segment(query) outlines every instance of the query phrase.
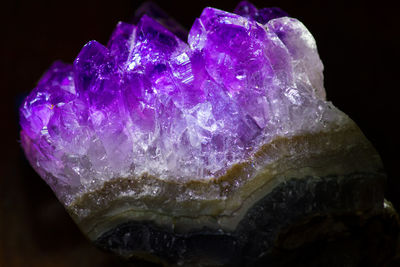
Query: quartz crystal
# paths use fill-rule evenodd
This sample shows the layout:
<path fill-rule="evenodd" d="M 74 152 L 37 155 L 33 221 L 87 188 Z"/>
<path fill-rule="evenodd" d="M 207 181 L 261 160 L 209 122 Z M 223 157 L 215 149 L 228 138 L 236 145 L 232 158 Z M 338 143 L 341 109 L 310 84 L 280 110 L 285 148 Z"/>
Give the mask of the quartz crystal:
<path fill-rule="evenodd" d="M 306 131 L 320 132 L 333 120 L 336 124 L 343 115 L 326 102 L 323 84 L 322 66 L 313 37 L 300 21 L 287 17 L 286 13 L 276 8 L 259 10 L 243 1 L 236 10 L 239 15 L 207 7 L 191 27 L 187 44 L 149 16 L 143 15 L 136 25 L 119 22 L 106 47 L 95 41 L 91 41 L 84 46 L 72 65 L 59 62 L 53 64 L 21 106 L 22 144 L 32 165 L 52 187 L 59 198 L 67 204 L 77 196 L 115 177 L 139 176 L 145 173 L 169 180 L 210 179 L 225 172 L 229 167 L 246 159 L 256 152 L 261 145 L 278 136 L 291 136 Z"/>
<path fill-rule="evenodd" d="M 206 264 L 230 264 L 215 256 L 211 250 L 191 247 L 192 232 L 206 229 L 215 236 L 239 237 L 227 245 L 221 241 L 227 252 L 247 251 L 257 259 L 268 250 L 269 237 L 258 241 L 257 250 L 248 245 L 253 234 L 256 241 L 266 234 L 266 230 L 259 235 L 253 233 L 262 226 L 253 223 L 264 213 L 269 231 L 284 223 L 275 218 L 290 218 L 311 211 L 319 212 L 328 210 L 314 198 L 307 200 L 310 207 L 292 207 L 290 203 L 301 203 L 303 194 L 318 197 L 317 187 L 335 200 L 350 191 L 340 189 L 344 182 L 359 179 L 358 173 L 376 173 L 361 181 L 382 181 L 380 158 L 354 123 L 327 100 L 323 83 L 323 68 L 313 36 L 302 23 L 277 7 L 259 9 L 245 1 L 239 4 L 233 13 L 207 7 L 194 22 L 186 41 L 184 29 L 150 6 L 152 11 L 140 10 L 134 24 L 119 22 L 106 46 L 95 41 L 87 42 L 71 65 L 56 61 L 44 75 L 20 107 L 21 140 L 24 151 L 32 166 L 50 186 L 86 235 L 99 244 L 128 257 L 144 250 L 170 263 L 198 263 L 204 255 Z M 134 242 L 144 236 L 140 223 L 145 221 L 155 225 L 145 231 L 156 240 L 163 232 L 158 227 L 169 229 L 164 237 L 181 242 L 184 249 L 175 249 L 171 242 L 170 247 L 157 250 L 159 244 Z M 378 207 L 384 202 L 378 185 L 376 198 L 371 198 L 368 207 Z M 353 195 L 354 206 L 341 207 L 346 210 L 360 209 L 363 204 Z M 285 213 L 272 215 L 278 208 L 270 203 L 281 203 L 280 212 L 294 211 L 290 216 Z M 122 232 L 124 249 L 113 243 Z M 114 223 L 120 227 L 110 238 L 110 225 Z M 278 197 L 278 192 L 286 192 L 284 197 Z M 328 188 L 324 182 L 337 185 Z M 261 208 L 266 211 L 259 213 L 253 211 Z"/>

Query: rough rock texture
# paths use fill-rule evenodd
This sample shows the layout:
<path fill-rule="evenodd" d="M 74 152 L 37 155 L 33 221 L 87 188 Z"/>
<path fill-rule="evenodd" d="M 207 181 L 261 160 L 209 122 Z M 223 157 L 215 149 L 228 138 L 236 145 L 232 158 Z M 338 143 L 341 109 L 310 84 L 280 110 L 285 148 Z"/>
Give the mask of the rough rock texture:
<path fill-rule="evenodd" d="M 314 259 L 305 266 L 356 266 L 364 263 L 366 258 L 381 265 L 394 253 L 393 246 L 398 235 L 398 218 L 384 208 L 384 186 L 385 176 L 379 156 L 354 122 L 325 99 L 323 83 L 323 66 L 318 54 L 315 41 L 303 24 L 278 8 L 258 9 L 244 0 L 232 13 L 206 7 L 188 32 L 186 44 L 185 32 L 176 22 L 149 3 L 138 11 L 133 24 L 119 22 L 106 47 L 93 40 L 84 46 L 72 65 L 59 62 L 53 64 L 21 106 L 21 141 L 26 154 L 32 165 L 54 191 L 85 235 L 101 248 L 115 252 L 127 258 L 139 258 L 164 264 L 179 265 L 283 265 L 290 266 L 318 247 L 321 256 Z M 377 218 L 382 220 L 377 236 L 380 246 L 370 237 L 363 243 L 355 241 L 374 232 L 367 226 Z M 343 256 L 351 250 L 352 257 Z"/>
<path fill-rule="evenodd" d="M 399 234 L 399 222 L 396 213 L 388 208 L 384 211 L 378 203 L 382 200 L 380 193 L 376 186 L 378 176 L 371 176 L 360 173 L 342 177 L 346 181 L 340 184 L 335 176 L 316 178 L 291 179 L 285 184 L 279 185 L 269 194 L 253 206 L 235 231 L 225 231 L 205 228 L 184 233 L 176 233 L 170 229 L 159 226 L 150 221 L 131 221 L 120 224 L 105 233 L 95 241 L 97 246 L 132 259 L 142 259 L 165 265 L 206 266 L 357 266 L 365 265 L 382 266 L 395 254 L 396 238 Z M 352 209 L 361 210 L 366 206 L 376 206 L 371 210 L 357 214 L 348 211 Z M 358 190 L 358 195 L 351 194 Z"/>

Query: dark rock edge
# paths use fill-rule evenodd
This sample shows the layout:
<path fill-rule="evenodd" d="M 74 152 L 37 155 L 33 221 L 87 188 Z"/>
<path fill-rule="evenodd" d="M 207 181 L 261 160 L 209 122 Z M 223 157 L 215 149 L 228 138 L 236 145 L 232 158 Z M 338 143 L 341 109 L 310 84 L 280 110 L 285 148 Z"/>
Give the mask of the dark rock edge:
<path fill-rule="evenodd" d="M 394 217 L 386 215 L 383 208 L 385 176 L 383 172 L 363 173 L 358 172 L 342 176 L 331 175 L 323 177 L 313 177 L 293 178 L 281 183 L 249 209 L 247 213 L 234 231 L 230 232 L 205 228 L 182 234 L 175 233 L 150 221 L 128 221 L 119 225 L 100 236 L 94 243 L 105 251 L 111 251 L 137 262 L 142 261 L 165 265 L 242 266 L 358 266 L 366 262 L 379 266 L 386 262 L 393 255 L 399 231 L 398 222 Z"/>

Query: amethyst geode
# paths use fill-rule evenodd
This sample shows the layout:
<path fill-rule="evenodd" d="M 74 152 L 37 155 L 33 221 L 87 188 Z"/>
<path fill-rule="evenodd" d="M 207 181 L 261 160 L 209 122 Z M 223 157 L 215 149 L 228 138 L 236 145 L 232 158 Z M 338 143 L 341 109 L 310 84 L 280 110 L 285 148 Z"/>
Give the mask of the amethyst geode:
<path fill-rule="evenodd" d="M 53 64 L 21 106 L 22 144 L 33 166 L 51 186 L 64 203 L 69 204 L 77 195 L 115 177 L 139 176 L 146 173 L 168 180 L 209 179 L 225 172 L 229 167 L 246 159 L 256 152 L 262 145 L 279 136 L 292 136 L 305 131 L 317 132 L 326 128 L 330 122 L 338 123 L 346 117 L 324 99 L 322 65 L 317 52 L 314 39 L 300 21 L 287 17 L 271 20 L 264 26 L 256 21 L 264 22 L 285 13 L 276 12 L 262 16 L 254 9 L 239 7 L 238 15 L 207 7 L 190 31 L 187 44 L 150 17 L 144 15 L 136 26 L 122 22 L 118 24 L 106 47 L 95 41 L 87 43 L 76 58 L 73 65 L 57 62 Z"/>
<path fill-rule="evenodd" d="M 99 246 L 128 257 L 139 257 L 167 264 L 238 265 L 255 263 L 269 255 L 282 230 L 305 218 L 338 214 L 373 213 L 383 209 L 382 168 L 379 157 L 353 121 L 326 100 L 323 84 L 323 68 L 314 39 L 302 23 L 277 8 L 257 9 L 248 2 L 240 2 L 234 14 L 212 8 L 205 8 L 190 30 L 187 43 L 182 38 L 182 28 L 170 24 L 165 26 L 145 14 L 135 25 L 119 22 L 106 47 L 93 40 L 84 46 L 72 65 L 59 62 L 53 64 L 20 107 L 22 145 L 31 164 L 52 189 L 85 234 Z M 324 228 L 329 229 L 330 224 L 322 219 Z"/>

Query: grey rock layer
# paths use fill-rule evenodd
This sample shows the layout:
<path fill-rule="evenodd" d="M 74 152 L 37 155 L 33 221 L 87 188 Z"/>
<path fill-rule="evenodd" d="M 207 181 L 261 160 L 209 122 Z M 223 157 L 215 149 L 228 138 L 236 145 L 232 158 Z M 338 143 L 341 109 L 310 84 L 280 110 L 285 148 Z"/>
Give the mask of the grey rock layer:
<path fill-rule="evenodd" d="M 164 180 L 149 175 L 117 179 L 105 183 L 103 187 L 83 195 L 66 208 L 84 233 L 100 247 L 132 259 L 141 259 L 166 265 L 200 266 L 285 264 L 281 259 L 289 259 L 285 251 L 296 253 L 308 247 L 324 247 L 316 244 L 344 236 L 354 237 L 367 235 L 370 230 L 362 230 L 369 220 L 384 213 L 384 188 L 385 176 L 379 156 L 357 126 L 349 119 L 338 127 L 329 130 L 276 139 L 266 144 L 247 161 L 236 165 L 220 176 L 213 179 L 184 182 Z M 338 244 L 335 249 L 328 249 L 326 260 L 333 255 L 340 255 L 352 250 Z M 347 262 L 345 256 L 342 263 L 354 266 L 359 261 Z"/>
<path fill-rule="evenodd" d="M 319 218 L 319 222 L 308 223 L 315 229 L 308 232 L 314 236 L 301 237 L 296 240 L 288 241 L 292 247 L 297 248 L 316 241 L 320 238 L 344 232 L 346 227 L 338 217 L 353 216 L 357 210 L 368 218 L 382 212 L 382 189 L 384 177 L 382 173 L 371 174 L 365 173 L 356 173 L 341 177 L 334 176 L 293 178 L 279 185 L 269 194 L 255 204 L 248 212 L 235 231 L 225 231 L 206 228 L 184 234 L 178 234 L 166 228 L 160 227 L 151 222 L 141 221 L 132 221 L 121 224 L 100 236 L 95 242 L 99 247 L 129 257 L 142 256 L 148 260 L 173 265 L 181 263 L 188 266 L 198 265 L 207 266 L 216 266 L 220 265 L 235 266 L 262 264 L 271 261 L 276 261 L 274 253 L 280 236 L 303 221 Z M 329 222 L 328 217 L 335 218 L 338 225 Z"/>

